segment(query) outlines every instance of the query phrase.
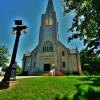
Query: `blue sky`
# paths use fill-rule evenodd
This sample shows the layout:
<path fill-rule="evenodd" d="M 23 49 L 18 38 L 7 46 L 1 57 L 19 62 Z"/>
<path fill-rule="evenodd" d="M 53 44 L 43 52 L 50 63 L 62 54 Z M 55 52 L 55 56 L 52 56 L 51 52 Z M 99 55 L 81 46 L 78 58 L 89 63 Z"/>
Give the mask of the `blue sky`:
<path fill-rule="evenodd" d="M 17 54 L 17 58 L 16 60 L 21 66 L 21 60 L 23 56 L 24 53 L 28 51 L 32 51 L 36 46 L 38 43 L 39 36 L 39 32 L 41 21 L 41 15 L 46 12 L 45 11 L 47 6 L 48 0 L 0 0 L 0 45 L 4 45 L 9 48 L 9 52 L 11 56 L 11 54 L 13 49 L 15 38 L 15 36 L 11 34 L 12 30 L 12 27 L 14 27 L 14 20 L 19 19 L 23 20 L 24 24 L 28 26 L 28 33 L 26 35 L 22 34 L 20 40 Z M 73 13 L 70 13 L 65 16 L 63 16 L 63 7 L 61 1 L 62 0 L 53 0 L 54 6 L 55 11 L 56 11 L 58 23 L 58 32 L 60 35 L 60 39 L 66 46 L 67 47 L 72 48 L 76 48 L 76 45 L 80 50 L 83 46 L 82 43 L 77 40 L 70 43 L 67 43 L 67 37 L 72 33 L 67 33 L 67 29 L 71 26 L 72 19 L 74 15 Z"/>

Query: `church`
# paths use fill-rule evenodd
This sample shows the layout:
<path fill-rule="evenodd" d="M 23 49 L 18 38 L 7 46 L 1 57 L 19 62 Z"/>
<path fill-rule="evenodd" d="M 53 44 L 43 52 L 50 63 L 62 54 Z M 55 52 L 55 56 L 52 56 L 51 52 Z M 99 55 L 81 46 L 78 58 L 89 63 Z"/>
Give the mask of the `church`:
<path fill-rule="evenodd" d="M 64 45 L 59 39 L 58 28 L 58 24 L 56 16 L 56 13 L 54 9 L 53 2 L 52 0 L 48 0 L 48 3 L 45 14 L 44 13 L 41 17 L 41 24 L 39 36 L 39 42 L 36 48 L 30 52 L 25 53 L 23 56 L 22 66 L 23 68 L 23 72 L 27 72 L 29 75 L 35 73 L 41 72 L 50 71 L 52 65 L 56 69 L 54 70 L 64 72 L 66 74 L 76 74 L 74 73 L 80 74 L 82 73 L 80 60 L 80 56 L 77 50 L 78 49 L 70 49 L 64 46 Z"/>

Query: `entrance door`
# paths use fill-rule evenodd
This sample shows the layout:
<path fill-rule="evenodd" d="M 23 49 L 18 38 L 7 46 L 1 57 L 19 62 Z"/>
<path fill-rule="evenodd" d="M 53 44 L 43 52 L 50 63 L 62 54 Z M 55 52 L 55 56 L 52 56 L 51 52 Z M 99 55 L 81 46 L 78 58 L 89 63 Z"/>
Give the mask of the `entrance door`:
<path fill-rule="evenodd" d="M 44 64 L 44 71 L 50 71 L 50 64 Z"/>

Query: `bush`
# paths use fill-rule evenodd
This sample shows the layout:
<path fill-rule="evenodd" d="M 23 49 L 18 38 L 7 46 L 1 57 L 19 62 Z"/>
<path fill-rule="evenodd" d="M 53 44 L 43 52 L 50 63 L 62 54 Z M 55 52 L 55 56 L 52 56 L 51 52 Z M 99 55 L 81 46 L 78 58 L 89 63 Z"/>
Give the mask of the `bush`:
<path fill-rule="evenodd" d="M 22 68 L 21 67 L 17 65 L 16 68 L 16 72 L 17 74 L 22 73 Z"/>
<path fill-rule="evenodd" d="M 88 71 L 83 71 L 83 75 L 87 76 L 91 76 L 90 75 Z"/>
<path fill-rule="evenodd" d="M 59 71 L 56 71 L 55 74 L 55 76 L 64 76 L 64 73 Z"/>
<path fill-rule="evenodd" d="M 59 71 L 55 71 L 55 76 L 64 76 L 64 73 Z M 47 74 L 50 76 L 52 76 L 52 73 L 50 72 Z"/>

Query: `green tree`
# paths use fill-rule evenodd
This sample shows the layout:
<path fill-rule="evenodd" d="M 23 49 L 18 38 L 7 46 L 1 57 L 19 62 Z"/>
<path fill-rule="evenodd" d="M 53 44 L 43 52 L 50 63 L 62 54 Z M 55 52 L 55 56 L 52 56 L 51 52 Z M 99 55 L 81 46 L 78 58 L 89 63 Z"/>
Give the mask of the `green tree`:
<path fill-rule="evenodd" d="M 84 41 L 84 45 L 86 45 L 86 49 L 90 51 L 87 53 L 92 54 L 90 53 L 94 52 L 98 54 L 100 53 L 100 0 L 63 0 L 64 12 L 64 14 L 66 14 L 70 12 L 72 12 L 76 14 L 74 18 L 73 19 L 72 25 L 71 28 L 68 29 L 69 32 L 74 32 L 73 35 L 68 38 L 69 43 L 70 41 L 70 40 L 79 38 Z"/>
<path fill-rule="evenodd" d="M 9 55 L 8 48 L 4 47 L 6 46 L 1 46 L 0 44 L 0 66 L 5 67 L 3 68 L 7 67 L 7 65 L 9 62 Z"/>
<path fill-rule="evenodd" d="M 22 74 L 22 68 L 18 65 L 16 65 L 16 73 L 20 74 L 21 72 Z"/>
<path fill-rule="evenodd" d="M 100 56 L 97 56 L 99 55 L 92 52 L 91 55 L 88 55 L 88 52 L 90 51 L 86 50 L 82 50 L 80 53 L 81 64 L 83 72 L 85 71 L 89 72 L 90 76 L 91 74 L 100 75 Z"/>

